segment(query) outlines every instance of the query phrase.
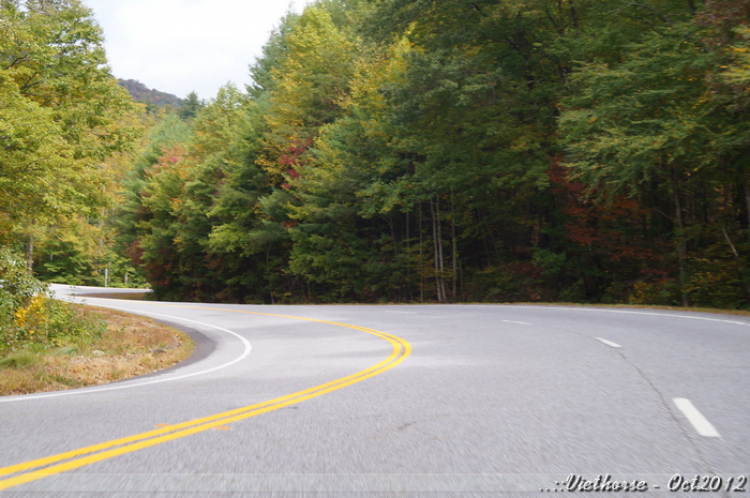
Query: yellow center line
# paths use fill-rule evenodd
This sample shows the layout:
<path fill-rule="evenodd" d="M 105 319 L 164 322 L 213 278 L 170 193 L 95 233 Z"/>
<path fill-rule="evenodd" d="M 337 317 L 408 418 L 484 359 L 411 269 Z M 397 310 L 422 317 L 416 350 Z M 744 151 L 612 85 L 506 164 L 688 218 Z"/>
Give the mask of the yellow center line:
<path fill-rule="evenodd" d="M 318 319 L 229 309 L 159 304 L 166 306 L 287 318 L 328 324 L 353 329 L 374 335 L 391 343 L 393 350 L 387 358 L 368 368 L 354 374 L 304 390 L 267 401 L 142 433 L 14 465 L 0 468 L 0 476 L 14 474 L 25 471 L 31 472 L 0 480 L 0 491 L 5 489 L 135 451 L 239 421 L 301 402 L 356 383 L 384 372 L 394 367 L 406 359 L 411 354 L 411 345 L 406 341 L 396 336 L 372 329 L 349 324 Z"/>

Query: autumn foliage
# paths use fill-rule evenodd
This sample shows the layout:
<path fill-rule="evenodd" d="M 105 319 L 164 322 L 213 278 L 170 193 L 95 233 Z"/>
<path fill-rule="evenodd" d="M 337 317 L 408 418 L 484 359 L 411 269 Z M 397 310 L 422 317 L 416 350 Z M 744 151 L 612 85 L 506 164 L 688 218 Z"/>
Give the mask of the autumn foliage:
<path fill-rule="evenodd" d="M 205 105 L 193 95 L 190 111 L 161 117 L 129 156 L 116 213 L 119 247 L 145 275 L 159 298 L 235 302 L 449 302 L 546 301 L 691 305 L 743 308 L 750 306 L 750 171 L 746 165 L 750 146 L 750 33 L 747 0 L 659 2 L 536 0 L 522 2 L 410 0 L 360 1 L 320 0 L 284 18 L 251 68 L 254 83 L 244 91 L 228 85 Z M 50 168 L 69 160 L 77 144 L 64 137 L 65 147 L 47 157 Z M 59 131 L 42 104 L 26 104 L 50 130 Z M 0 91 L 17 95 L 16 85 L 1 81 Z M 20 128 L 30 139 L 45 131 Z"/>

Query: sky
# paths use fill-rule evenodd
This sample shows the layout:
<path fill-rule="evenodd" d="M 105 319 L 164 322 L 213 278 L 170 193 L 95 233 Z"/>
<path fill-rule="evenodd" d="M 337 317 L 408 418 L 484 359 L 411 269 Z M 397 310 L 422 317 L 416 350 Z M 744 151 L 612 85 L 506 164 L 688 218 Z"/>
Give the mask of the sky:
<path fill-rule="evenodd" d="M 279 25 L 281 19 L 288 11 L 301 12 L 306 0 L 297 0 L 293 3 L 284 0 L 81 0 L 84 4 L 93 9 L 95 17 L 104 32 L 107 55 L 113 73 L 117 78 L 138 80 L 148 87 L 183 98 L 193 90 L 202 99 L 214 98 L 220 87 L 232 81 L 240 90 L 251 81 L 247 69 L 262 52 L 272 30 Z"/>

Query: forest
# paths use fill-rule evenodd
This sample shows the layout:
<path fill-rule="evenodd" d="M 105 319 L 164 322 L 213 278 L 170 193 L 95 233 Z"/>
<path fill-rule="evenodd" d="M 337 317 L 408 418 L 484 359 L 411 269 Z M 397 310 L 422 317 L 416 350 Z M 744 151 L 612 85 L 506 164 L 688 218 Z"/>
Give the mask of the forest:
<path fill-rule="evenodd" d="M 176 108 L 181 106 L 182 100 L 174 95 L 149 88 L 139 81 L 131 79 L 126 80 L 118 79 L 118 84 L 126 89 L 135 102 L 146 103 L 147 109 L 154 110 L 159 107 L 164 107 L 171 106 Z"/>
<path fill-rule="evenodd" d="M 253 84 L 244 89 L 227 85 L 206 102 L 191 95 L 180 108 L 164 109 L 135 102 L 110 74 L 97 21 L 78 0 L 0 0 L 0 244 L 23 256 L 30 270 L 41 280 L 73 284 L 151 287 L 159 300 L 250 303 L 542 302 L 646 304 L 750 309 L 750 0 L 319 0 L 281 19 L 257 60 L 248 62 Z"/>

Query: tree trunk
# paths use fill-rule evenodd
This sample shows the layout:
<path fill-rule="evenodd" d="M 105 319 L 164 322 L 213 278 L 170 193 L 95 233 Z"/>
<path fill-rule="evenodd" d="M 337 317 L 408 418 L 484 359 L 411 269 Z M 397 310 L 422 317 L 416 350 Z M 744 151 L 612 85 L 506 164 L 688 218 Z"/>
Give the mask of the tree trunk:
<path fill-rule="evenodd" d="M 672 173 L 673 192 L 675 213 L 675 221 L 678 227 L 677 240 L 677 244 L 679 271 L 679 278 L 681 298 L 683 307 L 688 307 L 689 303 L 688 296 L 685 290 L 686 284 L 686 275 L 685 262 L 686 256 L 685 227 L 682 212 L 682 207 L 680 197 L 679 185 L 676 178 L 676 174 L 673 168 Z"/>
<path fill-rule="evenodd" d="M 723 236 L 724 234 L 725 239 L 729 245 L 735 258 L 739 260 L 739 254 L 728 233 L 726 228 L 722 228 Z M 747 296 L 750 298 L 750 284 L 746 279 L 742 278 L 743 285 L 744 285 Z"/>
<path fill-rule="evenodd" d="M 406 234 L 407 256 L 405 259 L 406 261 L 406 300 L 410 302 L 413 300 L 412 290 L 411 283 L 411 277 L 410 273 L 411 267 L 410 261 L 412 256 L 410 248 L 410 220 L 409 211 L 406 211 Z"/>
<path fill-rule="evenodd" d="M 422 266 L 423 262 L 423 247 L 422 224 L 422 205 L 421 201 L 418 205 L 418 222 L 419 244 L 419 263 L 418 267 L 419 279 L 419 283 L 420 303 L 424 303 L 424 286 Z"/>
<path fill-rule="evenodd" d="M 269 246 L 266 251 L 266 270 L 269 276 L 268 278 L 269 288 L 270 300 L 272 305 L 276 304 L 275 303 L 274 292 L 272 279 L 273 275 L 270 269 L 270 252 L 271 250 Z"/>
<path fill-rule="evenodd" d="M 445 301 L 445 293 L 442 276 L 443 266 L 442 236 L 439 218 L 439 196 L 436 196 L 436 202 L 430 199 L 430 203 L 433 226 L 433 241 L 434 265 L 437 299 L 440 303 Z"/>
<path fill-rule="evenodd" d="M 393 215 L 393 211 L 389 212 L 387 217 L 390 231 L 391 235 L 393 252 L 393 267 L 397 267 L 399 259 L 399 252 L 396 234 L 394 224 Z"/>
<path fill-rule="evenodd" d="M 29 235 L 29 241 L 27 251 L 27 269 L 30 274 L 33 272 L 33 265 L 34 243 L 34 237 L 33 233 Z"/>
<path fill-rule="evenodd" d="M 451 228 L 452 250 L 452 300 L 455 304 L 457 300 L 457 287 L 458 283 L 457 272 L 457 249 L 456 230 L 455 219 L 454 198 L 452 188 L 451 190 Z"/>
<path fill-rule="evenodd" d="M 577 31 L 580 30 L 579 21 L 579 17 L 578 12 L 574 3 L 572 0 L 569 0 L 569 4 L 571 19 L 573 22 L 574 27 Z"/>
<path fill-rule="evenodd" d="M 439 281 L 441 289 L 441 293 L 442 297 L 439 301 L 443 302 L 447 301 L 447 294 L 445 286 L 444 250 L 442 238 L 442 224 L 440 218 L 440 198 L 438 194 L 436 198 L 436 208 L 437 218 L 436 220 L 438 232 L 437 240 L 439 257 Z"/>
<path fill-rule="evenodd" d="M 722 228 L 722 230 L 723 234 L 733 253 L 736 258 L 740 258 L 737 250 L 731 239 L 728 234 L 728 233 L 725 228 Z"/>
<path fill-rule="evenodd" d="M 430 199 L 430 205 L 432 221 L 432 229 L 433 235 L 432 239 L 433 245 L 433 261 L 435 278 L 436 292 L 436 297 L 438 301 L 441 301 L 440 285 L 439 270 L 439 257 L 437 245 L 437 231 L 435 209 L 434 203 L 432 199 Z"/>

